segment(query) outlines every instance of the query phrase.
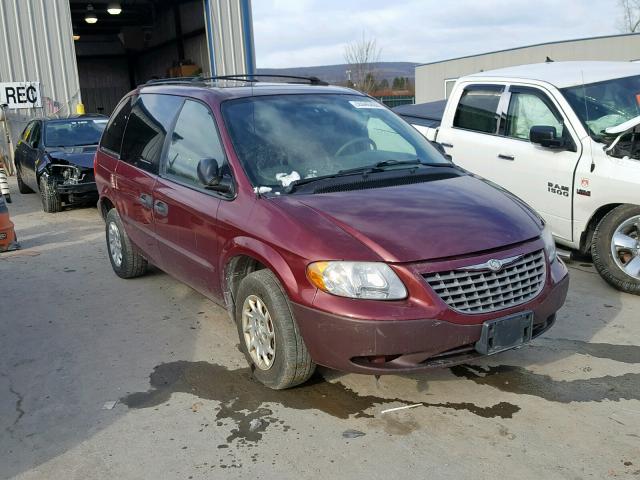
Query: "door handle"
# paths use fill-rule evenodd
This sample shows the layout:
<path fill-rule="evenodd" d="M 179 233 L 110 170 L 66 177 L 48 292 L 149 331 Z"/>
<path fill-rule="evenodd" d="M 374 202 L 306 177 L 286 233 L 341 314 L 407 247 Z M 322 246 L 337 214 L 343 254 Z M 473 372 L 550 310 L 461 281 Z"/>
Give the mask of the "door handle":
<path fill-rule="evenodd" d="M 515 156 L 514 155 L 502 154 L 498 154 L 498 158 L 505 160 L 507 160 L 511 161 L 515 160 Z"/>
<path fill-rule="evenodd" d="M 439 143 L 444 147 L 453 148 L 453 144 L 441 142 Z"/>
<path fill-rule="evenodd" d="M 160 216 L 167 216 L 168 212 L 168 205 L 164 202 L 157 200 L 154 203 L 154 211 Z"/>
<path fill-rule="evenodd" d="M 151 209 L 153 204 L 152 198 L 150 194 L 141 193 L 139 196 L 139 202 L 144 208 Z"/>

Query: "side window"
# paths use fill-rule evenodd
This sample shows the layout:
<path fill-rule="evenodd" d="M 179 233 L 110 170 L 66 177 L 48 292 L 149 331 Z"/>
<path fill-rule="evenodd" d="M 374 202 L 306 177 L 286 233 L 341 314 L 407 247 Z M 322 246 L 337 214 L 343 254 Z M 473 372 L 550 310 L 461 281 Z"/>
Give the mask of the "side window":
<path fill-rule="evenodd" d="M 505 132 L 507 136 L 518 139 L 529 140 L 529 135 L 531 127 L 536 126 L 553 126 L 556 130 L 556 138 L 562 138 L 564 134 L 564 127 L 562 118 L 548 98 L 542 92 L 526 89 L 513 89 L 511 93 L 509 106 L 507 111 L 506 126 Z"/>
<path fill-rule="evenodd" d="M 176 123 L 167 152 L 165 173 L 178 179 L 201 187 L 197 174 L 197 166 L 201 159 L 212 158 L 216 159 L 221 170 L 226 163 L 224 151 L 218 135 L 215 121 L 209 109 L 201 103 L 190 100 L 186 100 Z"/>
<path fill-rule="evenodd" d="M 32 121 L 26 126 L 21 136 L 21 140 L 28 143 L 28 139 L 30 134 L 33 127 L 36 122 Z"/>
<path fill-rule="evenodd" d="M 142 94 L 137 99 L 130 113 L 123 139 L 120 159 L 141 169 L 154 173 L 158 173 L 158 167 L 167 132 L 171 125 L 183 101 L 181 97 L 157 94 Z"/>
<path fill-rule="evenodd" d="M 111 116 L 101 140 L 100 147 L 109 153 L 118 156 L 120 155 L 123 136 L 128 118 L 131 111 L 131 97 L 128 97 L 117 106 L 116 109 Z"/>
<path fill-rule="evenodd" d="M 453 123 L 454 127 L 485 133 L 493 134 L 497 133 L 498 121 L 499 117 L 497 113 L 497 109 L 504 87 L 500 86 L 486 85 L 478 85 L 465 88 L 458 104 Z"/>
<path fill-rule="evenodd" d="M 36 120 L 30 134 L 28 143 L 34 148 L 38 148 L 41 142 L 40 143 L 41 137 L 41 126 L 42 126 L 41 122 L 37 121 Z"/>

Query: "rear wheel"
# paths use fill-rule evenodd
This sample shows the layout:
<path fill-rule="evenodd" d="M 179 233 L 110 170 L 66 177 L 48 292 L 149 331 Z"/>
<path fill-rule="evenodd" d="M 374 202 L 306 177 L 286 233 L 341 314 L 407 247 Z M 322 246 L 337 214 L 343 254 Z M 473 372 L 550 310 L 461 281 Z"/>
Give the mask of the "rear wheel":
<path fill-rule="evenodd" d="M 23 181 L 19 170 L 17 170 L 16 175 L 18 187 L 18 189 L 21 194 L 25 194 L 34 193 L 32 189 L 27 186 Z"/>
<path fill-rule="evenodd" d="M 120 277 L 125 279 L 138 277 L 144 274 L 147 269 L 147 261 L 134 247 L 124 229 L 119 215 L 116 209 L 112 208 L 108 213 L 106 217 L 106 239 L 109 258 L 114 272 Z"/>
<path fill-rule="evenodd" d="M 610 212 L 601 220 L 594 233 L 592 245 L 592 255 L 594 263 L 599 273 L 609 284 L 622 291 L 634 294 L 640 295 L 640 206 L 630 205 L 621 205 Z"/>
<path fill-rule="evenodd" d="M 310 378 L 315 369 L 315 365 L 310 357 L 289 306 L 289 302 L 278 280 L 271 271 L 264 269 L 249 274 L 241 281 L 238 291 L 235 316 L 242 350 L 253 369 L 253 376 L 266 386 L 276 390 L 289 388 L 303 383 Z"/>
<path fill-rule="evenodd" d="M 44 212 L 49 213 L 56 213 L 61 211 L 62 206 L 60 197 L 56 190 L 55 185 L 43 176 L 41 177 L 39 182 L 41 201 Z"/>

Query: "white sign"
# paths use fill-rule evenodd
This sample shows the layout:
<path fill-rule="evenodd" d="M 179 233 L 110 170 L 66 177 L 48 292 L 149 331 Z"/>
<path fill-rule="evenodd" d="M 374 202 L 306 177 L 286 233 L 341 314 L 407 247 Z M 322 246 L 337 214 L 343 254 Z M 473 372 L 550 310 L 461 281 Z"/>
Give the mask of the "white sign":
<path fill-rule="evenodd" d="M 0 105 L 7 105 L 9 109 L 16 109 L 37 108 L 42 107 L 40 87 L 40 82 L 7 82 L 5 83 L 0 83 Z"/>

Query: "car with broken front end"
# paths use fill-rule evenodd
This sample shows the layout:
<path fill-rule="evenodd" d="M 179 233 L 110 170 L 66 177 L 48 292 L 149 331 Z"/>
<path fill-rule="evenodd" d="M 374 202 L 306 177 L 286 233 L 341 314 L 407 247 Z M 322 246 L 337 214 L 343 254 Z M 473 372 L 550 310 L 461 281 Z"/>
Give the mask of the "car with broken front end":
<path fill-rule="evenodd" d="M 100 115 L 85 115 L 61 119 L 53 118 L 35 119 L 27 124 L 15 149 L 16 172 L 19 192 L 25 194 L 36 192 L 40 194 L 43 210 L 48 213 L 57 213 L 66 205 L 78 205 L 97 200 L 97 192 L 93 171 L 93 162 L 98 143 L 108 121 L 107 117 Z"/>
<path fill-rule="evenodd" d="M 375 374 L 410 372 L 462 362 L 480 355 L 493 354 L 522 345 L 551 328 L 567 294 L 568 276 L 545 222 L 522 201 L 453 165 L 421 135 L 378 101 L 353 90 L 329 85 L 312 78 L 295 79 L 296 83 L 268 83 L 256 76 L 156 81 L 140 87 L 123 98 L 109 121 L 96 156 L 96 176 L 111 267 L 122 279 L 142 276 L 152 263 L 226 308 L 237 327 L 241 348 L 257 379 L 275 390 L 306 382 L 318 364 L 345 371 Z"/>

